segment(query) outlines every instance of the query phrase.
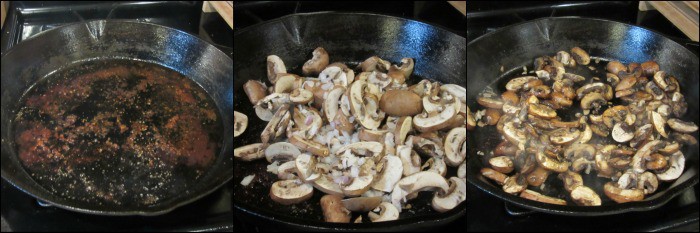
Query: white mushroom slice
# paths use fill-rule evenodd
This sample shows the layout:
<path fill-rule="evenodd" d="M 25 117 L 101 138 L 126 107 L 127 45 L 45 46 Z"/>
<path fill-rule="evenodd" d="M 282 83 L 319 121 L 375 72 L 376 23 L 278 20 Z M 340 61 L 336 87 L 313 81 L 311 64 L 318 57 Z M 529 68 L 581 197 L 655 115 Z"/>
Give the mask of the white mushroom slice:
<path fill-rule="evenodd" d="M 685 164 L 685 158 L 682 152 L 679 151 L 671 155 L 669 168 L 666 171 L 659 173 L 656 174 L 659 180 L 664 181 L 672 181 L 680 177 L 683 172 Z"/>
<path fill-rule="evenodd" d="M 323 83 L 332 83 L 335 85 L 339 86 L 346 87 L 351 83 L 349 79 L 348 78 L 348 73 L 344 72 L 341 68 L 333 66 L 334 67 L 328 67 L 322 71 L 319 75 L 319 80 Z M 350 69 L 349 72 L 353 72 Z M 354 77 L 354 72 L 352 74 Z"/>
<path fill-rule="evenodd" d="M 437 158 L 445 158 L 445 152 L 442 145 L 441 145 L 436 142 L 429 139 L 417 136 L 409 136 L 407 140 L 411 141 L 413 145 L 414 150 L 423 155 L 432 157 Z"/>
<path fill-rule="evenodd" d="M 634 172 L 639 174 L 643 173 L 646 169 L 645 165 L 646 159 L 652 154 L 666 146 L 666 142 L 659 140 L 655 140 L 647 143 L 638 150 L 633 157 L 631 163 Z"/>
<path fill-rule="evenodd" d="M 446 166 L 444 159 L 435 157 L 431 157 L 433 158 L 429 158 L 421 168 L 422 171 L 429 171 L 437 173 L 444 177 L 446 174 L 447 169 Z"/>
<path fill-rule="evenodd" d="M 381 143 L 377 142 L 357 142 L 340 148 L 335 154 L 343 154 L 347 151 L 350 150 L 353 154 L 365 157 L 376 157 L 380 156 L 383 151 L 384 147 Z"/>
<path fill-rule="evenodd" d="M 446 181 L 441 175 L 434 172 L 422 171 L 404 178 L 399 181 L 396 185 L 408 193 L 412 193 L 424 190 L 424 189 L 439 188 L 439 191 L 448 192 L 449 186 Z"/>
<path fill-rule="evenodd" d="M 691 122 L 687 122 L 676 119 L 669 119 L 667 122 L 670 127 L 674 130 L 678 132 L 684 133 L 688 133 L 688 134 L 696 132 L 698 130 L 698 126 L 695 123 Z"/>
<path fill-rule="evenodd" d="M 457 173 L 459 178 L 466 178 L 466 161 L 461 165 L 460 166 Z"/>
<path fill-rule="evenodd" d="M 248 118 L 246 115 L 236 111 L 234 111 L 234 138 L 239 136 L 246 130 L 248 122 Z"/>
<path fill-rule="evenodd" d="M 277 170 L 277 174 L 279 179 L 284 180 L 297 179 L 297 176 L 293 174 L 296 170 L 296 165 L 295 161 L 288 161 L 278 166 Z"/>
<path fill-rule="evenodd" d="M 462 102 L 466 104 L 466 90 L 465 88 L 458 85 L 452 84 L 445 84 L 440 86 L 440 90 L 447 92 Z"/>
<path fill-rule="evenodd" d="M 313 187 L 298 180 L 284 180 L 282 181 L 278 181 L 273 184 L 270 190 L 270 196 L 272 200 L 278 203 L 285 205 L 289 205 L 299 203 L 307 200 L 312 197 L 313 193 Z"/>
<path fill-rule="evenodd" d="M 395 145 L 401 145 L 405 143 L 406 138 L 408 134 L 412 129 L 412 125 L 413 119 L 410 115 L 405 117 L 401 117 L 398 121 L 396 127 L 394 131 L 394 141 Z"/>
<path fill-rule="evenodd" d="M 346 89 L 345 88 L 340 86 L 337 86 L 331 90 L 328 94 L 328 96 L 325 101 L 323 106 L 323 110 L 327 119 L 328 119 L 328 122 L 333 122 L 339 109 L 340 97 L 342 96 Z"/>
<path fill-rule="evenodd" d="M 244 161 L 250 161 L 258 159 L 264 158 L 264 154 L 263 145 L 262 143 L 258 143 L 254 144 L 248 145 L 234 149 L 234 157 L 240 159 Z"/>
<path fill-rule="evenodd" d="M 379 206 L 382 201 L 382 198 L 378 196 L 379 197 L 358 197 L 345 199 L 341 201 L 345 208 L 351 211 L 356 212 L 361 212 L 363 213 L 371 211 Z"/>
<path fill-rule="evenodd" d="M 622 143 L 628 142 L 634 138 L 634 130 L 626 125 L 622 123 L 616 123 L 612 131 L 612 136 L 615 141 Z"/>
<path fill-rule="evenodd" d="M 383 165 L 378 171 L 378 177 L 371 187 L 376 190 L 387 192 L 391 192 L 397 182 L 401 179 L 403 172 L 403 167 L 401 159 L 396 156 L 387 155 L 383 157 Z"/>
<path fill-rule="evenodd" d="M 289 138 L 289 142 L 291 143 L 297 147 L 301 150 L 306 151 L 318 156 L 325 157 L 329 155 L 330 154 L 330 150 L 326 146 L 321 144 L 314 141 L 308 141 L 297 135 L 293 135 Z"/>
<path fill-rule="evenodd" d="M 497 171 L 502 173 L 507 174 L 513 171 L 514 167 L 513 161 L 512 161 L 511 157 L 505 156 L 498 156 L 492 158 L 488 161 L 492 168 Z"/>
<path fill-rule="evenodd" d="M 456 177 L 452 177 L 448 180 L 450 184 L 448 192 L 444 193 L 436 192 L 432 200 L 432 205 L 433 209 L 439 212 L 444 212 L 448 211 L 452 209 L 461 203 L 466 199 L 466 184 L 460 179 Z"/>
<path fill-rule="evenodd" d="M 524 190 L 524 191 L 520 193 L 520 197 L 526 198 L 527 199 L 544 203 L 560 205 L 566 205 L 566 201 L 558 198 L 555 198 L 543 195 L 537 192 L 530 190 Z"/>
<path fill-rule="evenodd" d="M 351 197 L 359 196 L 369 189 L 371 184 L 374 179 L 375 178 L 371 175 L 368 175 L 364 176 L 360 176 L 352 180 L 352 183 L 349 185 L 341 188 L 344 194 Z"/>
<path fill-rule="evenodd" d="M 398 145 L 397 148 L 397 153 L 402 162 L 403 174 L 404 176 L 408 176 L 418 172 L 420 172 L 421 163 L 421 159 L 419 155 L 413 151 L 411 147 L 402 145 Z"/>
<path fill-rule="evenodd" d="M 417 115 L 413 118 L 414 127 L 421 132 L 429 132 L 441 130 L 447 127 L 451 124 L 454 117 L 458 116 L 459 112 L 461 109 L 461 101 L 453 101 L 453 102 L 444 106 L 444 110 L 440 112 L 425 113 Z"/>
<path fill-rule="evenodd" d="M 287 73 L 285 65 L 283 61 L 278 56 L 274 55 L 271 55 L 267 57 L 267 74 L 269 81 L 273 84 L 275 84 L 277 80 L 276 78 L 278 73 Z"/>
<path fill-rule="evenodd" d="M 637 189 L 641 189 L 645 191 L 643 192 L 648 195 L 654 192 L 655 192 L 658 187 L 658 182 L 657 175 L 654 174 L 650 172 L 646 172 L 638 176 Z"/>
<path fill-rule="evenodd" d="M 280 142 L 269 145 L 265 150 L 264 153 L 266 160 L 271 163 L 277 160 L 289 161 L 294 160 L 301 154 L 300 150 L 292 144 L 285 142 Z"/>
<path fill-rule="evenodd" d="M 276 113 L 281 106 L 291 103 L 291 101 L 288 93 L 273 93 L 258 101 L 258 103 L 254 106 L 256 114 L 261 120 L 266 121 L 270 121 L 273 117 L 274 113 Z"/>
<path fill-rule="evenodd" d="M 368 214 L 369 217 L 372 222 L 377 222 L 392 221 L 398 219 L 399 215 L 399 211 L 396 207 L 391 204 L 386 202 L 382 202 L 378 207 Z"/>
<path fill-rule="evenodd" d="M 295 165 L 300 179 L 307 182 L 313 181 L 319 178 L 321 176 L 315 172 L 315 170 L 317 161 L 316 157 L 311 155 L 307 153 L 299 154 L 295 161 Z"/>
<path fill-rule="evenodd" d="M 576 186 L 571 192 L 571 197 L 573 201 L 577 204 L 581 206 L 600 206 L 602 202 L 599 195 L 594 191 L 588 187 L 581 185 L 580 186 Z"/>
<path fill-rule="evenodd" d="M 278 74 L 277 77 L 277 81 L 274 87 L 274 93 L 290 93 L 294 90 L 300 88 L 303 82 L 303 79 L 297 75 L 291 74 Z"/>
<path fill-rule="evenodd" d="M 327 194 L 334 195 L 344 196 L 344 194 L 340 187 L 340 185 L 336 183 L 331 179 L 329 175 L 325 174 L 324 174 L 314 181 L 313 186 L 320 190 L 321 191 Z"/>
<path fill-rule="evenodd" d="M 306 104 L 310 103 L 313 99 L 313 93 L 307 90 L 303 89 L 295 89 L 290 95 L 290 100 L 292 103 L 305 105 Z"/>
<path fill-rule="evenodd" d="M 668 138 L 668 135 L 665 129 L 665 126 L 666 122 L 664 119 L 658 112 L 652 111 L 650 115 L 649 115 L 651 119 L 650 120 L 654 126 L 655 129 L 659 134 L 665 138 Z"/>
<path fill-rule="evenodd" d="M 463 144 L 466 144 L 466 128 L 456 128 L 451 130 L 445 138 L 445 144 L 444 142 L 445 147 L 446 161 L 448 165 L 455 167 L 462 163 L 466 158 L 466 152 L 464 157 L 461 156 L 462 154 L 460 150 Z"/>
<path fill-rule="evenodd" d="M 317 47 L 312 53 L 313 57 L 303 64 L 302 70 L 303 74 L 309 76 L 307 75 L 317 74 L 327 67 L 326 66 L 329 64 L 329 56 L 325 49 L 321 47 Z"/>
<path fill-rule="evenodd" d="M 380 126 L 381 122 L 385 115 L 378 109 L 378 99 L 373 94 L 365 93 L 365 89 L 369 87 L 367 82 L 363 80 L 359 80 L 352 83 L 350 87 L 349 95 L 350 109 L 355 119 L 359 121 L 362 126 L 368 129 L 376 129 Z"/>

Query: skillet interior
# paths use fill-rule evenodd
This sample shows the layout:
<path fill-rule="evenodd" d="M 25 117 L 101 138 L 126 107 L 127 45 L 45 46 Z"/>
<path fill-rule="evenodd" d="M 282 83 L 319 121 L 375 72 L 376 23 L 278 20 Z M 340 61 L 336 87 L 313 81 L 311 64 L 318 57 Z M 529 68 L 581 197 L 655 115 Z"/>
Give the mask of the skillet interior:
<path fill-rule="evenodd" d="M 606 20 L 571 18 L 545 18 L 508 27 L 483 36 L 468 44 L 467 62 L 468 70 L 468 103 L 472 110 L 477 109 L 476 97 L 487 85 L 502 93 L 506 79 L 515 77 L 500 72 L 501 66 L 507 71 L 520 73 L 523 66 L 531 67 L 535 57 L 554 54 L 561 50 L 569 51 L 573 46 L 578 46 L 587 51 L 591 56 L 598 57 L 602 60 L 618 60 L 624 63 L 656 60 L 662 69 L 678 78 L 689 107 L 684 119 L 698 124 L 698 57 L 679 44 L 654 32 L 638 27 Z M 488 128 L 470 132 L 468 158 L 468 182 L 483 190 L 504 200 L 525 208 L 556 214 L 593 216 L 654 209 L 669 201 L 670 199 L 698 182 L 698 146 L 684 147 L 683 151 L 686 158 L 685 173 L 676 181 L 661 185 L 659 190 L 641 202 L 620 204 L 612 203 L 602 192 L 598 192 L 605 204 L 600 207 L 559 206 L 540 203 L 520 198 L 506 193 L 479 174 L 479 170 L 484 167 L 484 163 L 477 154 L 478 149 L 487 152 L 493 149 L 500 141 L 498 133 Z M 583 178 L 587 186 L 602 187 L 605 180 L 592 176 Z M 561 189 L 561 181 L 549 178 L 545 184 L 556 189 Z M 697 131 L 694 136 L 698 138 Z"/>
<path fill-rule="evenodd" d="M 234 146 L 237 147 L 260 142 L 259 136 L 266 124 L 255 115 L 253 107 L 242 89 L 243 84 L 250 79 L 268 82 L 266 76 L 266 56 L 273 54 L 278 55 L 285 63 L 289 73 L 300 74 L 302 64 L 311 57 L 311 51 L 320 46 L 328 51 L 331 63 L 338 61 L 346 63 L 350 67 L 354 67 L 368 57 L 376 55 L 397 64 L 402 57 L 413 57 L 416 63 L 412 78 L 413 82 L 426 78 L 437 80 L 445 83 L 455 83 L 463 86 L 466 69 L 464 63 L 466 39 L 441 29 L 419 22 L 392 17 L 369 14 L 345 13 L 313 13 L 293 15 L 250 27 L 234 33 L 234 109 L 247 115 L 250 122 L 245 132 L 235 140 Z M 266 222 L 281 223 L 288 226 L 315 229 L 339 228 L 344 229 L 370 229 L 375 227 L 385 229 L 409 229 L 414 226 L 443 224 L 465 214 L 465 203 L 446 213 L 436 214 L 428 204 L 433 195 L 424 192 L 414 203 L 413 211 L 404 211 L 401 215 L 401 220 L 387 223 L 365 224 L 330 224 L 322 222 L 322 214 L 319 203 L 322 192 L 315 190 L 311 200 L 292 206 L 282 206 L 270 200 L 268 192 L 271 185 L 278 178 L 273 174 L 266 172 L 267 161 L 238 162 L 234 163 L 234 205 L 237 210 L 262 219 Z M 255 182 L 248 187 L 241 186 L 240 181 L 244 176 L 256 174 Z M 448 177 L 457 173 L 454 168 L 448 172 Z"/>
<path fill-rule="evenodd" d="M 232 133 L 233 111 L 232 68 L 232 61 L 226 54 L 198 38 L 181 31 L 157 25 L 115 20 L 98 20 L 69 25 L 51 30 L 24 41 L 11 49 L 2 59 L 2 177 L 24 192 L 61 208 L 87 213 L 107 215 L 153 215 L 165 213 L 177 207 L 191 202 L 206 195 L 232 178 Z M 114 59 L 133 59 L 160 64 L 179 72 L 194 81 L 203 88 L 216 104 L 224 126 L 222 130 L 223 139 L 221 149 L 213 166 L 200 178 L 200 182 L 178 195 L 153 205 L 134 208 L 101 207 L 75 201 L 54 195 L 36 183 L 24 170 L 17 159 L 11 128 L 11 122 L 15 115 L 21 95 L 41 78 L 74 62 L 92 59 Z M 132 178 L 127 175 L 124 178 L 127 183 Z"/>

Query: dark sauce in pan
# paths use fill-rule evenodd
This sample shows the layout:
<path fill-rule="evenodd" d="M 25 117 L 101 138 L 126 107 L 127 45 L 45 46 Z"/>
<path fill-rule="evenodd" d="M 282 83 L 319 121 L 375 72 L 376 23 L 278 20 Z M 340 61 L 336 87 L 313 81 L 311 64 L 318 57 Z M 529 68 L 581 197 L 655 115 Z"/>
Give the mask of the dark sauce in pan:
<path fill-rule="evenodd" d="M 13 122 L 16 149 L 19 159 L 31 176 L 46 189 L 65 198 L 97 205 L 126 207 L 151 205 L 183 193 L 201 177 L 214 162 L 221 146 L 223 126 L 215 104 L 201 87 L 179 73 L 156 64 L 129 60 L 97 60 L 78 63 L 58 71 L 43 79 L 29 90 L 21 99 L 20 108 Z"/>

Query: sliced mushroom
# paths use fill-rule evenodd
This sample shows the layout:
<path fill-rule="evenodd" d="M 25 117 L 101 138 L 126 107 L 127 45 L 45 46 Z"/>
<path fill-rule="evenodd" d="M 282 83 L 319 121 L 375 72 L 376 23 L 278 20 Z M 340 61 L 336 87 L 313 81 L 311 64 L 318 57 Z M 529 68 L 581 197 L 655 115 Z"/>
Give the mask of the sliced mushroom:
<path fill-rule="evenodd" d="M 653 75 L 653 79 L 657 86 L 663 90 L 666 91 L 668 91 L 669 85 L 666 81 L 666 75 L 665 71 L 658 71 Z"/>
<path fill-rule="evenodd" d="M 508 176 L 493 169 L 489 168 L 482 168 L 480 171 L 481 174 L 485 177 L 490 179 L 494 181 L 500 185 L 504 185 L 506 181 L 509 177 Z"/>
<path fill-rule="evenodd" d="M 274 86 L 274 93 L 290 93 L 294 90 L 300 88 L 303 82 L 303 79 L 297 75 L 291 74 L 281 73 L 283 74 L 277 74 L 277 80 L 275 85 Z"/>
<path fill-rule="evenodd" d="M 278 178 L 282 180 L 286 180 L 297 179 L 297 176 L 293 174 L 296 170 L 295 161 L 291 161 L 285 162 L 279 165 L 277 169 L 277 174 Z"/>
<path fill-rule="evenodd" d="M 556 111 L 549 107 L 541 104 L 535 104 L 530 104 L 528 108 L 528 113 L 529 113 L 535 116 L 546 119 L 551 119 L 556 117 L 557 116 Z"/>
<path fill-rule="evenodd" d="M 460 151 L 461 147 L 466 144 L 466 128 L 456 128 L 451 130 L 445 138 L 445 143 L 444 141 L 445 149 L 446 161 L 448 165 L 456 167 L 466 159 L 466 152 Z"/>
<path fill-rule="evenodd" d="M 656 174 L 659 180 L 664 181 L 672 181 L 680 177 L 683 172 L 685 164 L 685 158 L 682 152 L 679 151 L 671 155 L 669 168 L 664 171 Z"/>
<path fill-rule="evenodd" d="M 320 190 L 321 191 L 327 194 L 334 195 L 344 196 L 344 194 L 339 184 L 334 182 L 333 181 L 328 174 L 324 174 L 314 181 L 313 186 Z"/>
<path fill-rule="evenodd" d="M 300 179 L 304 181 L 309 182 L 314 181 L 321 176 L 315 172 L 317 160 L 316 157 L 311 155 L 307 153 L 299 154 L 296 159 L 295 162 L 296 169 Z"/>
<path fill-rule="evenodd" d="M 433 209 L 441 213 L 448 211 L 454 208 L 461 203 L 466 199 L 466 184 L 460 179 L 456 177 L 451 177 L 448 181 L 450 185 L 447 193 L 436 192 L 432 200 L 432 205 Z"/>
<path fill-rule="evenodd" d="M 520 174 L 515 174 L 514 176 L 508 177 L 503 185 L 503 190 L 507 193 L 515 195 L 522 192 L 527 188 L 528 184 L 526 178 Z"/>
<path fill-rule="evenodd" d="M 588 65 L 590 62 L 590 57 L 587 52 L 582 49 L 578 47 L 575 47 L 571 49 L 571 54 L 576 62 L 577 63 L 581 65 Z"/>
<path fill-rule="evenodd" d="M 569 171 L 565 171 L 567 172 L 560 173 L 557 177 L 563 181 L 565 190 L 566 190 L 571 193 L 574 189 L 580 186 L 584 185 L 583 182 L 581 175 L 575 172 Z"/>
<path fill-rule="evenodd" d="M 493 169 L 499 172 L 506 174 L 512 172 L 514 168 L 514 166 L 513 162 L 511 158 L 507 156 L 500 156 L 489 159 L 489 163 Z"/>
<path fill-rule="evenodd" d="M 382 200 L 382 197 L 356 197 L 354 198 L 350 198 L 342 200 L 342 204 L 343 204 L 345 208 L 353 212 L 361 212 L 363 213 L 371 211 L 379 206 Z"/>
<path fill-rule="evenodd" d="M 289 137 L 289 142 L 297 147 L 301 150 L 306 151 L 318 156 L 325 157 L 329 155 L 330 153 L 329 148 L 324 145 L 321 144 L 314 141 L 309 141 L 305 139 L 298 135 L 292 135 L 292 137 Z"/>
<path fill-rule="evenodd" d="M 411 58 L 403 58 L 402 57 L 401 62 L 402 63 L 400 67 L 395 65 L 392 66 L 389 71 L 391 72 L 392 69 L 399 71 L 400 71 L 404 78 L 404 79 L 408 79 L 412 73 L 414 68 L 414 60 Z M 404 82 L 400 82 L 401 85 Z"/>
<path fill-rule="evenodd" d="M 534 187 L 538 187 L 542 185 L 546 180 L 549 176 L 551 172 L 548 170 L 538 166 L 535 170 L 529 173 L 528 173 L 526 178 L 529 185 Z"/>
<path fill-rule="evenodd" d="M 447 170 L 445 161 L 441 158 L 431 157 L 433 158 L 429 158 L 421 168 L 422 171 L 429 171 L 437 173 L 444 177 L 446 174 Z"/>
<path fill-rule="evenodd" d="M 307 76 L 320 73 L 329 63 L 329 56 L 325 49 L 321 47 L 317 47 L 312 53 L 313 57 L 303 64 L 302 70 L 303 74 Z"/>
<path fill-rule="evenodd" d="M 377 142 L 359 142 L 353 143 L 342 147 L 335 153 L 339 155 L 346 153 L 348 151 L 353 154 L 358 156 L 367 157 L 379 157 L 384 150 L 384 144 Z"/>
<path fill-rule="evenodd" d="M 396 156 L 387 155 L 383 157 L 383 165 L 378 171 L 378 177 L 371 187 L 376 190 L 387 192 L 391 192 L 397 182 L 401 179 L 403 172 L 403 167 L 402 162 L 400 158 Z"/>
<path fill-rule="evenodd" d="M 256 105 L 254 106 L 256 114 L 261 120 L 266 121 L 270 121 L 273 117 L 276 112 L 283 106 L 291 103 L 289 96 L 289 94 L 285 93 L 274 93 L 269 95 L 258 101 Z"/>
<path fill-rule="evenodd" d="M 535 80 L 539 79 L 538 78 L 534 76 L 523 76 L 525 77 L 521 77 L 515 78 L 509 81 L 506 85 L 506 89 L 509 91 L 513 91 L 515 92 L 521 89 L 522 89 L 523 86 L 530 81 Z"/>
<path fill-rule="evenodd" d="M 239 136 L 246 130 L 248 122 L 248 118 L 246 115 L 236 111 L 234 111 L 234 138 Z"/>
<path fill-rule="evenodd" d="M 555 198 L 543 195 L 537 192 L 530 190 L 524 190 L 524 191 L 520 193 L 520 197 L 531 200 L 544 203 L 560 205 L 566 205 L 566 201 L 558 198 Z"/>
<path fill-rule="evenodd" d="M 688 133 L 688 134 L 696 132 L 698 130 L 698 126 L 695 123 L 682 121 L 678 119 L 669 119 L 667 122 L 670 127 L 674 130 L 678 132 L 684 133 Z"/>
<path fill-rule="evenodd" d="M 367 213 L 369 217 L 372 222 L 377 222 L 392 221 L 398 219 L 399 215 L 399 210 L 395 206 L 390 203 L 386 202 L 382 202 L 380 205 L 371 212 Z"/>
<path fill-rule="evenodd" d="M 306 104 L 310 103 L 313 99 L 313 93 L 309 91 L 302 89 L 295 89 L 290 95 L 290 100 L 292 103 L 305 105 Z"/>
<path fill-rule="evenodd" d="M 325 222 L 345 223 L 349 223 L 351 219 L 351 214 L 349 210 L 343 205 L 341 196 L 333 195 L 324 195 L 320 200 L 320 204 L 322 208 Z"/>
<path fill-rule="evenodd" d="M 555 144 L 560 145 L 568 144 L 579 138 L 581 132 L 575 129 L 560 128 L 549 132 L 548 135 L 549 137 L 551 142 Z"/>
<path fill-rule="evenodd" d="M 266 96 L 266 91 L 267 87 L 262 82 L 255 80 L 250 80 L 245 83 L 243 87 L 244 91 L 248 97 L 250 102 L 254 105 L 256 104 Z"/>
<path fill-rule="evenodd" d="M 622 123 L 617 123 L 613 128 L 612 132 L 612 136 L 615 141 L 622 143 L 628 142 L 634 138 L 634 129 Z"/>
<path fill-rule="evenodd" d="M 408 176 L 421 171 L 421 159 L 419 155 L 412 150 L 410 146 L 399 145 L 397 148 L 397 153 L 402 162 L 403 172 L 403 176 Z"/>
<path fill-rule="evenodd" d="M 646 194 L 650 194 L 654 192 L 655 192 L 658 187 L 658 180 L 656 175 L 650 172 L 644 172 L 643 174 L 639 175 L 637 184 L 636 185 L 637 189 L 643 190 L 645 195 Z"/>
<path fill-rule="evenodd" d="M 262 143 L 267 144 L 280 138 L 285 133 L 291 118 L 291 115 L 289 111 L 290 105 L 284 105 L 280 107 L 270 120 L 265 128 L 261 134 L 261 139 Z"/>
<path fill-rule="evenodd" d="M 296 204 L 307 200 L 311 198 L 313 194 L 313 187 L 298 180 L 284 180 L 273 183 L 269 193 L 272 200 L 276 202 L 281 204 L 286 205 Z"/>
<path fill-rule="evenodd" d="M 234 157 L 242 160 L 243 161 L 251 161 L 259 159 L 264 158 L 264 154 L 263 145 L 262 143 L 257 143 L 249 145 L 248 145 L 234 149 Z"/>
<path fill-rule="evenodd" d="M 668 138 L 668 135 L 665 129 L 665 126 L 666 122 L 662 116 L 657 112 L 652 111 L 650 115 L 649 115 L 651 119 L 649 120 L 653 123 L 654 128 L 659 134 L 665 138 Z"/>
<path fill-rule="evenodd" d="M 575 187 L 571 192 L 571 197 L 573 201 L 577 204 L 581 206 L 599 206 L 603 203 L 602 202 L 599 195 L 594 191 L 590 188 L 582 185 Z"/>
<path fill-rule="evenodd" d="M 267 76 L 269 80 L 273 85 L 276 83 L 277 79 L 277 74 L 282 73 L 287 73 L 285 65 L 283 61 L 278 56 L 274 55 L 271 55 L 267 57 Z"/>
<path fill-rule="evenodd" d="M 604 92 L 606 87 L 604 83 L 599 82 L 595 82 L 597 83 L 593 83 L 587 84 L 577 89 L 576 93 L 578 98 L 580 99 L 582 98 L 589 93 L 595 92 L 602 93 Z"/>
<path fill-rule="evenodd" d="M 631 162 L 634 170 L 634 172 L 641 174 L 646 170 L 645 164 L 646 158 L 660 149 L 666 146 L 666 142 L 659 140 L 655 140 L 647 143 L 638 150 L 633 157 Z"/>
<path fill-rule="evenodd" d="M 379 111 L 378 101 L 374 95 L 366 93 L 365 89 L 368 87 L 368 83 L 363 80 L 357 80 L 350 85 L 349 95 L 350 109 L 355 119 L 359 121 L 362 126 L 368 129 L 377 129 L 380 125 L 384 115 L 383 111 Z"/>
<path fill-rule="evenodd" d="M 644 191 L 639 189 L 624 189 L 619 187 L 615 182 L 609 182 L 604 185 L 604 192 L 609 198 L 618 203 L 623 203 L 641 201 L 644 199 Z"/>
<path fill-rule="evenodd" d="M 390 66 L 390 63 L 376 56 L 372 56 L 364 61 L 359 65 L 363 72 L 371 72 L 377 70 L 381 72 L 385 72 L 389 70 Z"/>
<path fill-rule="evenodd" d="M 412 142 L 414 150 L 416 150 L 418 153 L 428 157 L 441 158 L 445 157 L 445 151 L 443 150 L 443 146 L 429 139 L 417 136 L 409 136 L 408 140 Z"/>
<path fill-rule="evenodd" d="M 406 117 L 401 117 L 397 122 L 396 129 L 395 127 L 394 134 L 394 141 L 395 145 L 401 145 L 405 143 L 408 133 L 412 130 L 412 126 L 413 118 L 409 116 L 404 116 Z"/>
<path fill-rule="evenodd" d="M 563 172 L 567 171 L 570 164 L 569 162 L 565 161 L 558 161 L 545 155 L 544 152 L 540 151 L 536 153 L 536 158 L 540 166 L 551 171 L 560 173 Z"/>
<path fill-rule="evenodd" d="M 359 196 L 365 192 L 370 188 L 370 185 L 374 179 L 375 178 L 371 175 L 368 175 L 364 176 L 360 176 L 352 179 L 352 182 L 348 185 L 344 187 L 340 187 L 345 195 L 348 196 L 352 197 Z"/>
<path fill-rule="evenodd" d="M 585 95 L 581 100 L 581 107 L 585 110 L 595 109 L 597 110 L 608 102 L 605 99 L 602 94 L 595 92 Z"/>
<path fill-rule="evenodd" d="M 660 70 L 660 69 L 659 65 L 655 62 L 651 60 L 649 61 L 643 62 L 640 66 L 643 72 L 642 76 L 650 77 L 654 76 L 654 74 Z"/>
<path fill-rule="evenodd" d="M 621 71 L 627 72 L 627 68 L 625 65 L 618 61 L 611 61 L 607 64 L 606 69 L 607 71 L 613 74 L 617 74 Z"/>
<path fill-rule="evenodd" d="M 297 147 L 292 144 L 285 142 L 279 142 L 268 146 L 264 151 L 264 155 L 268 162 L 272 163 L 274 161 L 286 161 L 295 160 L 301 153 Z"/>
<path fill-rule="evenodd" d="M 466 178 L 466 161 L 461 165 L 460 166 L 457 173 L 459 178 Z"/>
<path fill-rule="evenodd" d="M 666 168 L 668 164 L 668 162 L 665 156 L 661 155 L 662 154 L 655 153 L 644 159 L 646 160 L 645 167 L 650 170 L 661 170 Z M 663 152 L 660 149 L 659 152 Z M 677 143 L 674 145 L 678 145 Z"/>

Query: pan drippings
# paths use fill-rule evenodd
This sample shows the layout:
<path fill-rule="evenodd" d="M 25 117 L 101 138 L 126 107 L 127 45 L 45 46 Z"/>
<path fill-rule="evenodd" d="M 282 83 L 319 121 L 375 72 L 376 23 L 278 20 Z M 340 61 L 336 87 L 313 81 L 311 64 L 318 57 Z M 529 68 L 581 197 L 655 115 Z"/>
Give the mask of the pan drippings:
<path fill-rule="evenodd" d="M 124 207 L 150 205 L 185 192 L 214 162 L 221 145 L 222 122 L 215 105 L 202 88 L 179 73 L 155 64 L 126 60 L 103 60 L 79 63 L 61 70 L 43 79 L 23 96 L 13 127 L 18 156 L 30 175 L 40 184 L 56 194 L 69 199 L 100 205 Z"/>

